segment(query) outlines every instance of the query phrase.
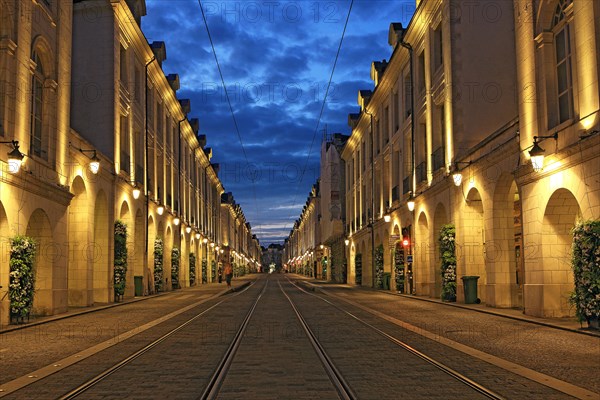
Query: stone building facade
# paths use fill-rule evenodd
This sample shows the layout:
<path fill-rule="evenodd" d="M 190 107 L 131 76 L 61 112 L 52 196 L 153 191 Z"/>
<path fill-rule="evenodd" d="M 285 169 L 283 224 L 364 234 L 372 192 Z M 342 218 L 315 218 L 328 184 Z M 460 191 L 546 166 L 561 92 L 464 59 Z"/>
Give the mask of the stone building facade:
<path fill-rule="evenodd" d="M 322 277 L 323 268 L 320 262 L 323 258 L 324 248 L 320 246 L 321 242 L 319 225 L 320 211 L 320 197 L 319 180 L 313 186 L 304 206 L 300 217 L 296 220 L 288 238 L 285 241 L 283 255 L 283 260 L 288 260 L 286 267 L 288 271 L 295 272 L 314 277 Z"/>
<path fill-rule="evenodd" d="M 114 301 L 114 223 L 119 219 L 127 226 L 128 249 L 125 297 L 155 293 L 157 286 L 154 271 L 155 240 L 161 238 L 163 245 L 163 275 L 160 287 L 164 290 L 200 283 L 202 260 L 211 265 L 218 255 L 215 249 L 222 245 L 221 224 L 221 196 L 224 190 L 218 176 L 218 164 L 211 163 L 212 149 L 206 146 L 206 136 L 199 134 L 199 120 L 190 117 L 191 103 L 176 96 L 181 83 L 177 74 L 165 74 L 161 66 L 167 55 L 164 42 L 147 43 L 140 26 L 146 8 L 144 0 L 0 1 L 0 140 L 9 152 L 17 145 L 24 158 L 21 170 L 9 171 L 7 152 L 0 150 L 0 300 L 0 324 L 10 323 L 8 295 L 10 239 L 20 234 L 32 237 L 38 245 L 33 315 L 50 315 L 65 312 L 70 305 L 78 307 Z M 259 256 L 259 245 L 248 225 L 243 230 L 246 255 L 251 242 L 255 261 Z M 178 251 L 180 259 L 178 274 L 171 272 L 171 255 Z M 190 275 L 190 254 L 196 256 L 195 279 Z"/>
<path fill-rule="evenodd" d="M 320 177 L 320 202 L 321 206 L 319 226 L 321 239 L 318 249 L 323 245 L 323 253 L 320 261 L 326 268 L 325 279 L 337 282 L 344 282 L 347 275 L 347 263 L 345 255 L 345 185 L 345 165 L 340 154 L 349 137 L 338 133 L 325 136 L 321 146 Z"/>
<path fill-rule="evenodd" d="M 600 156 L 598 71 L 600 63 L 600 4 L 584 0 L 515 0 L 511 2 L 479 2 L 475 4 L 453 0 L 418 1 L 415 14 L 406 28 L 397 22 L 390 25 L 388 41 L 392 49 L 391 59 L 373 62 L 370 70 L 375 89 L 358 91 L 359 113 L 351 114 L 348 120 L 352 133 L 341 153 L 346 169 L 346 226 L 349 283 L 378 287 L 374 251 L 383 247 L 383 272 L 391 274 L 392 290 L 439 298 L 442 292 L 440 229 L 451 224 L 455 229 L 457 302 L 464 302 L 462 276 L 477 276 L 478 299 L 491 307 L 519 308 L 529 315 L 559 317 L 574 315 L 568 299 L 573 287 L 570 254 L 572 227 L 581 219 L 600 219 Z M 542 163 L 531 157 L 538 152 L 546 156 Z M 294 244 L 295 228 L 286 244 Z"/>

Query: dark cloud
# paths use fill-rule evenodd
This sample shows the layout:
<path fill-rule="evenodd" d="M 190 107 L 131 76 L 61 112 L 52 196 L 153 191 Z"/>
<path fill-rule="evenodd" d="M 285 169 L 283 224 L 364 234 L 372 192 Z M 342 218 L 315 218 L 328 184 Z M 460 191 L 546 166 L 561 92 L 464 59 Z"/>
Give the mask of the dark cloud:
<path fill-rule="evenodd" d="M 161 40 L 166 42 L 168 59 L 163 66 L 165 73 L 179 73 L 182 87 L 178 93 L 178 98 L 190 98 L 192 102 L 192 116 L 200 119 L 200 132 L 207 135 L 207 145 L 213 148 L 213 161 L 221 164 L 220 177 L 227 191 L 232 191 L 237 202 L 242 205 L 246 216 L 263 245 L 284 240 L 300 213 L 311 187 L 318 178 L 320 142 L 324 131 L 349 133 L 347 114 L 357 111 L 357 94 L 359 89 L 369 89 L 374 86 L 369 76 L 371 61 L 390 57 L 391 51 L 386 39 L 389 23 L 401 21 L 406 25 L 414 10 L 414 0 L 396 1 L 355 1 L 325 107 L 323 101 L 348 11 L 349 1 L 288 1 L 278 2 L 202 1 L 239 130 L 240 141 L 216 65 L 198 2 L 193 0 L 146 0 L 148 15 L 143 19 L 142 28 L 149 41 Z"/>

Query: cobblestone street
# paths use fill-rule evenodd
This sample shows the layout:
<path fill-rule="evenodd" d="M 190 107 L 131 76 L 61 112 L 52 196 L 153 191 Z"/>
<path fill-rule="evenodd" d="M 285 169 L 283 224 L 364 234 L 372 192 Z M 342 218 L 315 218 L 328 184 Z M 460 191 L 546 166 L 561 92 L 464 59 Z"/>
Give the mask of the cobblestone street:
<path fill-rule="evenodd" d="M 490 314 L 484 309 L 477 310 L 343 285 L 323 284 L 290 274 L 274 274 L 234 280 L 234 293 L 216 284 L 181 290 L 90 312 L 43 320 L 15 330 L 5 329 L 0 336 L 0 397 L 50 399 L 58 398 L 170 332 L 179 325 L 184 325 L 150 350 L 86 391 L 83 398 L 198 398 L 238 329 L 251 304 L 264 289 L 220 387 L 218 399 L 338 398 L 336 392 L 284 295 L 290 296 L 325 351 L 359 399 L 382 399 L 481 398 L 485 397 L 378 334 L 370 326 L 375 327 L 505 398 L 524 399 L 598 398 L 600 384 L 595 373 L 600 365 L 600 335 L 578 333 L 563 326 L 559 329 L 527 321 Z M 299 278 L 298 284 L 309 292 L 302 292 L 289 282 Z"/>

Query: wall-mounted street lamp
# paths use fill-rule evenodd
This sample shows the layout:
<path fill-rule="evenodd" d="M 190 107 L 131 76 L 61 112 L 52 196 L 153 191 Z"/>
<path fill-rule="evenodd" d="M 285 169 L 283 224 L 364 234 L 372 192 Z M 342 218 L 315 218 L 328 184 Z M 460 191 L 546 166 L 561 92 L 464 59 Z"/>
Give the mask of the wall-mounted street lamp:
<path fill-rule="evenodd" d="M 539 146 L 539 142 L 545 139 L 551 138 L 558 139 L 558 133 L 554 133 L 556 134 L 545 136 L 534 136 L 534 142 L 532 148 L 529 152 L 532 164 L 533 169 L 536 173 L 542 171 L 544 163 L 545 150 Z"/>
<path fill-rule="evenodd" d="M 200 240 L 201 234 L 198 232 L 196 232 L 195 235 L 196 240 Z"/>
<path fill-rule="evenodd" d="M 93 149 L 85 149 L 74 147 L 79 151 L 84 154 L 89 153 L 93 154 L 90 158 L 89 168 L 90 170 L 93 174 L 97 174 L 99 172 L 100 166 L 100 160 L 97 155 L 97 151 Z"/>
<path fill-rule="evenodd" d="M 414 197 L 412 192 L 413 191 L 409 192 L 409 198 L 407 202 L 407 207 L 410 212 L 414 211 L 415 205 Z"/>
<path fill-rule="evenodd" d="M 163 205 L 159 202 L 157 207 L 157 211 L 158 215 L 163 215 L 165 209 Z"/>
<path fill-rule="evenodd" d="M 386 223 L 389 223 L 391 220 L 391 215 L 388 213 L 386 213 L 383 218 Z"/>
<path fill-rule="evenodd" d="M 10 141 L 4 141 L 0 142 L 0 143 L 5 144 L 10 144 L 13 146 L 13 150 L 7 153 L 8 157 L 7 162 L 8 160 L 8 169 L 11 174 L 15 174 L 19 172 L 23 161 L 24 156 L 19 150 L 19 142 L 15 140 Z"/>
<path fill-rule="evenodd" d="M 137 200 L 140 197 L 141 191 L 137 184 L 134 181 L 133 185 L 133 189 L 132 192 L 133 198 Z"/>
<path fill-rule="evenodd" d="M 345 245 L 348 246 L 350 242 L 350 241 L 347 237 L 344 241 Z"/>
<path fill-rule="evenodd" d="M 208 239 L 206 238 L 205 238 L 202 240 L 203 244 L 207 244 L 208 243 Z"/>
<path fill-rule="evenodd" d="M 459 187 L 461 185 L 463 177 L 459 167 L 460 164 L 470 165 L 471 164 L 470 160 L 469 162 L 455 162 L 454 165 L 454 171 L 452 175 L 452 178 L 455 186 Z"/>
<path fill-rule="evenodd" d="M 190 227 L 192 226 L 187 226 L 186 229 L 185 228 L 187 234 L 191 233 L 192 228 Z"/>
<path fill-rule="evenodd" d="M 173 221 L 174 225 L 177 226 L 180 224 L 180 218 L 176 216 L 175 217 Z"/>

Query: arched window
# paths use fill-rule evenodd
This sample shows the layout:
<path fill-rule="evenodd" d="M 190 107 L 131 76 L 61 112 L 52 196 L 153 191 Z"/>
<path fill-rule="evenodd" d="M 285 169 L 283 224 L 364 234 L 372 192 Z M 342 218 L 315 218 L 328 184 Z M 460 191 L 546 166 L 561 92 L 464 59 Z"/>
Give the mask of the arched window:
<path fill-rule="evenodd" d="M 559 0 L 554 15 L 552 22 L 552 30 L 554 34 L 555 66 L 556 77 L 557 103 L 558 123 L 562 123 L 573 117 L 573 92 L 571 50 L 571 28 L 569 19 L 567 17 L 567 8 L 572 4 L 572 0 Z"/>
<path fill-rule="evenodd" d="M 43 128 L 44 81 L 45 77 L 41 61 L 36 51 L 32 52 L 32 60 L 36 66 L 32 76 L 31 93 L 31 119 L 30 142 L 30 153 L 46 160 L 48 159 L 47 145 L 47 138 L 44 137 Z"/>

